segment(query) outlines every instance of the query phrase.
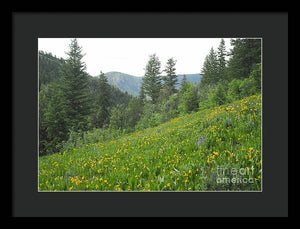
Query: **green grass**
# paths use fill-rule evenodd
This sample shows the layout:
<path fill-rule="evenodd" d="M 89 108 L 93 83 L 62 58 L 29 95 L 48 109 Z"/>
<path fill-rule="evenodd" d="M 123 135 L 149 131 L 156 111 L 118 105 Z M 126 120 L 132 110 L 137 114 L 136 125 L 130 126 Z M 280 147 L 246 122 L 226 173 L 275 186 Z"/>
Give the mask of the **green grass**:
<path fill-rule="evenodd" d="M 204 110 L 177 118 L 153 128 L 143 130 L 109 141 L 85 145 L 80 148 L 58 154 L 46 156 L 39 158 L 39 191 L 46 191 L 124 191 L 192 191 L 239 190 L 248 191 L 252 190 L 261 191 L 261 95 L 259 94 L 235 102 L 230 105 L 222 106 Z M 235 182 L 219 182 L 224 178 L 236 178 Z M 206 136 L 205 140 L 198 143 L 199 135 Z M 237 182 L 247 178 L 247 182 Z"/>

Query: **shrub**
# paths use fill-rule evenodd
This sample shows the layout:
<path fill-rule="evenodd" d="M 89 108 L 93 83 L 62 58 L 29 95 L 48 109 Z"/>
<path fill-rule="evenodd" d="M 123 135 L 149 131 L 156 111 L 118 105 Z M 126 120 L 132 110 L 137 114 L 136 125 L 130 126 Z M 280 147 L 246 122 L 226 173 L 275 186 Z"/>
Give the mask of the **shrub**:
<path fill-rule="evenodd" d="M 209 95 L 209 101 L 212 106 L 218 106 L 226 103 L 227 102 L 226 93 L 222 84 L 218 84 L 216 88 L 212 90 L 212 91 Z"/>
<path fill-rule="evenodd" d="M 241 86 L 242 80 L 237 79 L 233 79 L 228 85 L 228 87 L 227 96 L 228 100 L 232 101 L 241 99 L 242 95 L 241 97 Z"/>
<path fill-rule="evenodd" d="M 178 108 L 179 99 L 177 94 L 176 94 L 169 96 L 169 99 L 164 102 L 161 107 L 162 113 L 162 118 L 161 122 L 165 122 L 173 118 L 177 117 L 179 113 Z"/>
<path fill-rule="evenodd" d="M 178 108 L 179 108 L 180 113 L 184 114 L 189 113 L 193 111 L 196 111 L 198 107 L 198 100 L 197 93 L 197 89 L 192 83 L 188 82 L 186 83 L 186 87 L 183 93 L 180 93 L 180 99 Z"/>
<path fill-rule="evenodd" d="M 123 129 L 125 126 L 125 109 L 124 105 L 121 105 L 119 103 L 116 107 L 112 108 L 111 113 L 109 127 L 111 129 Z"/>

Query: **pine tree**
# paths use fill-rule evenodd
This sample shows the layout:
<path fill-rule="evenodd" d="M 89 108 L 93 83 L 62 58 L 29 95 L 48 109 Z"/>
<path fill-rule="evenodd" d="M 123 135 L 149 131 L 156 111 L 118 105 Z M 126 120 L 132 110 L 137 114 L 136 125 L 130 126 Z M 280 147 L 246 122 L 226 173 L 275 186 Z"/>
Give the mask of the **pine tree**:
<path fill-rule="evenodd" d="M 140 119 L 142 114 L 143 108 L 141 103 L 140 98 L 136 98 L 134 96 L 130 101 L 127 108 L 126 109 L 126 126 L 132 128 L 133 128 Z"/>
<path fill-rule="evenodd" d="M 141 105 L 144 105 L 146 97 L 145 92 L 143 87 L 142 85 L 139 92 L 139 96 L 138 97 Z"/>
<path fill-rule="evenodd" d="M 97 98 L 96 104 L 97 108 L 97 113 L 96 118 L 97 116 L 97 121 L 98 127 L 102 128 L 104 125 L 108 123 L 110 114 L 109 111 L 111 104 L 110 96 L 111 96 L 110 86 L 108 83 L 107 77 L 101 71 L 99 78 L 99 92 Z"/>
<path fill-rule="evenodd" d="M 213 48 L 211 48 L 210 53 L 206 56 L 205 61 L 203 65 L 202 71 L 203 73 L 203 77 L 201 81 L 202 84 L 209 85 L 214 85 L 218 83 L 219 79 L 219 74 L 218 67 L 219 65 L 217 55 Z"/>
<path fill-rule="evenodd" d="M 257 68 L 257 64 L 261 64 L 261 39 L 232 39 L 230 44 L 234 47 L 233 48 L 230 53 L 231 57 L 228 63 L 228 70 L 227 70 L 230 77 L 230 79 L 235 79 L 233 78 L 242 79 L 248 77 L 249 77 L 250 73 L 256 68 Z"/>
<path fill-rule="evenodd" d="M 88 91 L 88 79 L 86 73 L 84 72 L 85 68 L 85 65 L 82 61 L 83 56 L 82 52 L 82 48 L 78 44 L 77 39 L 72 39 L 67 53 L 68 57 L 65 64 L 62 66 L 61 71 L 63 83 L 62 84 L 62 91 L 67 115 L 68 129 L 75 131 L 86 130 L 88 121 L 87 119 L 90 111 L 90 97 Z"/>
<path fill-rule="evenodd" d="M 224 75 L 225 70 L 226 66 L 226 61 L 225 56 L 227 55 L 226 52 L 225 42 L 224 39 L 221 39 L 220 45 L 219 45 L 217 53 L 218 63 L 218 73 L 219 77 L 218 75 L 219 80 L 223 80 L 225 76 Z"/>
<path fill-rule="evenodd" d="M 153 104 L 156 103 L 159 97 L 159 94 L 162 87 L 160 73 L 161 75 L 160 67 L 161 69 L 161 64 L 158 57 L 154 54 L 150 55 L 150 59 L 147 64 L 146 67 L 145 75 L 144 75 L 142 83 L 142 87 L 145 93 L 145 95 L 147 95 L 150 97 Z"/>
<path fill-rule="evenodd" d="M 68 133 L 67 110 L 65 106 L 66 104 L 63 96 L 63 92 L 59 84 L 60 83 L 50 83 L 47 89 L 45 96 L 49 97 L 46 101 L 47 105 L 46 109 L 42 109 L 43 113 L 39 116 L 41 117 L 40 123 L 42 132 L 45 128 L 46 136 L 42 139 L 39 140 L 43 147 L 43 153 L 54 153 L 58 152 L 61 148 L 61 142 L 68 139 Z M 42 102 L 43 96 L 40 101 Z"/>
<path fill-rule="evenodd" d="M 188 85 L 186 74 L 185 76 L 184 74 L 181 82 L 181 86 L 180 89 L 179 94 L 182 95 L 186 92 Z"/>
<path fill-rule="evenodd" d="M 168 60 L 164 71 L 166 72 L 166 76 L 162 77 L 162 79 L 164 82 L 164 87 L 167 91 L 167 97 L 177 92 L 176 85 L 178 78 L 177 80 L 177 76 L 175 72 L 176 70 L 175 66 L 177 61 L 172 58 L 171 58 L 169 59 Z"/>
<path fill-rule="evenodd" d="M 181 88 L 182 86 L 183 85 L 187 82 L 187 78 L 185 74 L 184 73 L 183 78 L 181 84 Z"/>

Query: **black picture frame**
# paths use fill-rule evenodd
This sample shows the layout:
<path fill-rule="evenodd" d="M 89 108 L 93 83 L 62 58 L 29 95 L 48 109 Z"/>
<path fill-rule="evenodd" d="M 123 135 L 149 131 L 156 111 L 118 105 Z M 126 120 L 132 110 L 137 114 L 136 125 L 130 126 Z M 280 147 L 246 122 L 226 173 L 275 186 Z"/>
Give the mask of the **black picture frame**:
<path fill-rule="evenodd" d="M 83 13 L 50 12 L 38 13 L 12 12 L 12 44 L 13 114 L 12 189 L 12 217 L 150 217 L 288 217 L 288 75 L 288 12 L 265 13 L 261 12 L 232 12 L 228 13 L 212 12 L 90 12 Z M 100 193 L 38 193 L 37 188 L 37 89 L 38 85 L 37 70 L 37 41 L 38 37 L 164 37 L 202 37 L 208 38 L 263 37 L 263 175 L 263 192 L 254 193 L 250 192 L 232 193 L 221 192 L 169 193 L 158 192 L 152 193 L 118 193 L 114 192 Z"/>

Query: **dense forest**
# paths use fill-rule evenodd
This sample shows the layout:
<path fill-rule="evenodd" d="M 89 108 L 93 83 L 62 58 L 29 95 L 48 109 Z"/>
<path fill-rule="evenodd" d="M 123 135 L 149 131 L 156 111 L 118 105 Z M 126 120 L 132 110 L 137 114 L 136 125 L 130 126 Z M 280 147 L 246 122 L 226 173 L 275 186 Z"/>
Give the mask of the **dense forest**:
<path fill-rule="evenodd" d="M 58 58 L 49 53 L 39 51 L 39 155 L 44 155 L 62 152 L 75 147 L 89 143 L 114 139 L 119 136 L 159 125 L 172 119 L 204 109 L 231 103 L 249 96 L 257 94 L 261 91 L 261 39 L 231 39 L 232 50 L 226 52 L 225 41 L 222 39 L 217 50 L 211 48 L 201 69 L 202 77 L 200 83 L 190 83 L 183 76 L 180 89 L 176 70 L 176 60 L 170 57 L 165 66 L 161 66 L 160 58 L 155 54 L 149 56 L 149 60 L 145 65 L 145 71 L 138 96 L 132 96 L 109 84 L 106 75 L 99 70 L 100 74 L 96 76 L 91 76 L 87 73 L 85 64 L 82 60 L 83 56 L 81 48 L 77 40 L 73 39 L 69 46 L 67 59 Z"/>

